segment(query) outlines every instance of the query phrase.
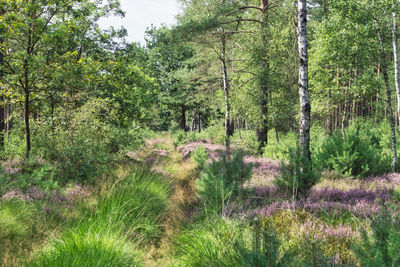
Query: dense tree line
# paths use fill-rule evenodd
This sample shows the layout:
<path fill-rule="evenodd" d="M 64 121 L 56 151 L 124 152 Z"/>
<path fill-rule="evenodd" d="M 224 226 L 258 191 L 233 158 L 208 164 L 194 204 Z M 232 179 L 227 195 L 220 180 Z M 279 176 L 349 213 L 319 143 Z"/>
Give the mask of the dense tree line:
<path fill-rule="evenodd" d="M 236 130 L 249 129 L 256 131 L 260 153 L 268 142 L 268 132 L 273 130 L 278 143 L 280 135 L 291 131 L 300 132 L 300 141 L 308 147 L 310 125 L 321 125 L 330 135 L 337 130 L 344 130 L 357 118 L 387 119 L 391 126 L 393 167 L 397 164 L 396 127 L 399 121 L 398 101 L 400 97 L 397 46 L 397 14 L 399 7 L 397 1 L 331 0 L 290 1 L 248 0 L 180 0 L 182 9 L 176 25 L 169 27 L 149 28 L 146 34 L 146 47 L 124 42 L 125 29 L 110 29 L 102 32 L 98 26 L 99 19 L 110 14 L 124 14 L 115 0 L 101 1 L 30 0 L 30 1 L 1 1 L 1 99 L 0 126 L 2 145 L 14 123 L 24 122 L 25 154 L 29 156 L 31 149 L 31 123 L 40 120 L 53 120 L 55 111 L 61 107 L 73 111 L 94 98 L 109 99 L 118 106 L 118 115 L 114 123 L 119 127 L 129 127 L 133 121 L 156 130 L 165 130 L 177 127 L 185 131 L 199 131 L 213 125 L 224 126 L 226 146 Z"/>

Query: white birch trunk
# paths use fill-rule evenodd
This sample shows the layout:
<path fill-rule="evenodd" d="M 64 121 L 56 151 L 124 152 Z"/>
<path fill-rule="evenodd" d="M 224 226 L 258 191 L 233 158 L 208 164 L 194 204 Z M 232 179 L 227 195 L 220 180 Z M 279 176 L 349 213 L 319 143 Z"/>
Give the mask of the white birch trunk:
<path fill-rule="evenodd" d="M 397 31 L 397 19 L 396 12 L 393 12 L 393 30 L 392 28 L 393 34 L 393 41 L 394 61 L 395 80 L 395 84 L 397 95 L 397 113 L 399 121 L 400 121 L 400 93 L 399 74 L 399 67 L 398 50 Z"/>
<path fill-rule="evenodd" d="M 302 154 L 311 160 L 310 147 L 310 118 L 311 108 L 308 87 L 308 55 L 307 32 L 307 0 L 298 0 L 298 44 L 300 64 L 299 65 L 299 86 L 300 108 L 300 147 L 302 150 Z"/>

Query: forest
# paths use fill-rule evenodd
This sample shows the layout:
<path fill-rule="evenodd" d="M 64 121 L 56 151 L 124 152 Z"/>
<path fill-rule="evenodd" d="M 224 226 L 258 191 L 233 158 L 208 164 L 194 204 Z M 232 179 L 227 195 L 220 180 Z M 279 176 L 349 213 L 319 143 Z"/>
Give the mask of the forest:
<path fill-rule="evenodd" d="M 400 86 L 398 47 L 400 2 L 396 0 L 177 0 L 180 10 L 174 25 L 148 26 L 143 43 L 127 41 L 128 29 L 124 27 L 100 27 L 101 20 L 110 16 L 123 17 L 125 13 L 119 0 L 0 0 L 0 266 L 314 266 L 400 266 L 400 163 L 398 159 L 400 127 Z"/>

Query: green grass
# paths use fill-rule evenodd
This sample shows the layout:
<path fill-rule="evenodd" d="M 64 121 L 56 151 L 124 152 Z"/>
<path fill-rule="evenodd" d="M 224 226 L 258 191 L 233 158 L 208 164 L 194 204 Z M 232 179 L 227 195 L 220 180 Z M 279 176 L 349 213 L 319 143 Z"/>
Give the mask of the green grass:
<path fill-rule="evenodd" d="M 103 232 L 91 231 L 87 232 L 85 228 L 71 230 L 67 232 L 61 239 L 57 239 L 51 242 L 51 247 L 41 253 L 35 261 L 26 266 L 64 266 L 68 267 L 100 266 L 140 266 L 141 261 L 134 244 L 125 239 L 121 235 L 110 232 Z"/>
<path fill-rule="evenodd" d="M 82 216 L 81 220 L 64 231 L 59 238 L 52 238 L 47 248 L 37 254 L 33 261 L 28 262 L 27 266 L 140 266 L 142 261 L 140 251 L 144 246 L 157 243 L 163 235 L 163 221 L 168 211 L 168 201 L 172 186 L 171 181 L 159 175 L 143 169 L 137 169 L 130 176 L 117 182 L 108 189 L 108 195 L 98 197 L 97 203 L 92 208 L 88 206 L 82 210 Z"/>
<path fill-rule="evenodd" d="M 116 229 L 122 229 L 139 241 L 144 241 L 148 242 L 157 241 L 161 238 L 162 232 L 162 227 L 163 219 L 168 210 L 168 201 L 171 191 L 171 181 L 160 175 L 152 173 L 146 170 L 139 169 L 127 178 L 114 185 L 110 195 L 100 200 L 98 210 L 92 220 L 108 225 L 112 225 Z"/>
<path fill-rule="evenodd" d="M 245 230 L 236 222 L 216 218 L 214 219 L 209 219 L 203 222 L 192 224 L 187 228 L 182 231 L 175 241 L 174 251 L 179 263 L 183 266 L 233 266 L 237 259 L 237 254 L 234 247 L 235 242 L 240 238 L 240 233 Z"/>

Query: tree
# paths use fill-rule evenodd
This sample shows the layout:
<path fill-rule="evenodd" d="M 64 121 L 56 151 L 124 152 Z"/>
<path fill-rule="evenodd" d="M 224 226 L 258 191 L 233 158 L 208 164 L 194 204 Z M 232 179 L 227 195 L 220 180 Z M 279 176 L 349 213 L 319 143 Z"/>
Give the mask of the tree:
<path fill-rule="evenodd" d="M 300 147 L 302 152 L 302 156 L 308 158 L 311 162 L 310 143 L 310 121 L 311 107 L 309 94 L 308 87 L 308 56 L 307 33 L 307 0 L 298 0 L 298 45 L 300 62 L 299 67 L 299 85 L 300 107 Z"/>
<path fill-rule="evenodd" d="M 75 32 L 71 34 L 76 22 L 80 19 L 90 24 L 89 28 L 95 26 L 95 22 L 102 16 L 119 9 L 118 1 L 110 0 L 105 4 L 101 1 L 85 0 L 81 2 L 60 0 L 28 0 L 26 1 L 2 1 L 1 3 L 5 10 L 5 15 L 1 19 L 3 27 L 3 35 L 4 41 L 2 47 L 3 51 L 7 51 L 5 58 L 5 68 L 7 75 L 5 82 L 9 87 L 19 92 L 19 98 L 24 104 L 24 119 L 25 129 L 26 157 L 30 157 L 31 144 L 30 115 L 33 101 L 37 96 L 42 95 L 49 89 L 47 85 L 53 77 L 54 69 L 50 70 L 54 65 L 53 63 L 66 55 L 70 55 L 76 53 L 78 62 L 83 53 L 82 42 L 78 48 L 74 47 L 76 43 L 72 41 L 68 42 L 69 47 L 64 43 L 60 48 L 56 46 L 62 37 L 76 36 Z M 91 42 L 92 47 L 102 42 Z M 81 18 L 89 18 L 92 19 L 88 21 Z"/>

